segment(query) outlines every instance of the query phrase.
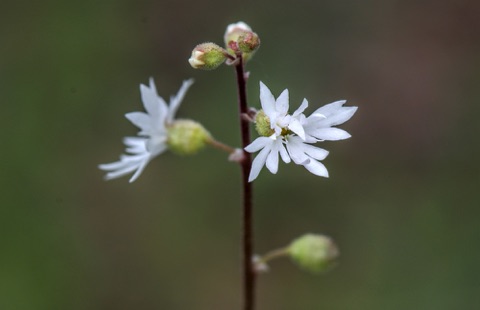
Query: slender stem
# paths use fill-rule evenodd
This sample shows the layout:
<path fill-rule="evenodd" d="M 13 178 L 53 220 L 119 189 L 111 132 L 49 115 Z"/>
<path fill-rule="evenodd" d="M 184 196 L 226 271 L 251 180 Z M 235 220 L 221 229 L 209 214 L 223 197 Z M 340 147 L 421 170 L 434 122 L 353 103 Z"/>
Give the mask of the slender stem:
<path fill-rule="evenodd" d="M 242 235 L 243 271 L 243 310 L 254 310 L 255 300 L 255 274 L 252 263 L 253 253 L 253 239 L 252 183 L 248 182 L 248 178 L 251 168 L 252 163 L 250 154 L 244 151 L 244 159 L 241 163 L 243 192 Z M 248 114 L 248 109 L 246 91 L 246 78 L 244 70 L 244 66 L 241 54 L 237 56 L 238 62 L 235 66 L 237 81 L 239 112 L 239 117 L 241 130 L 242 144 L 243 149 L 250 144 L 250 135 L 249 122 L 241 115 Z"/>
<path fill-rule="evenodd" d="M 254 266 L 253 267 L 254 269 L 256 274 L 261 274 L 259 273 L 265 272 L 269 270 L 267 263 L 272 260 L 277 258 L 284 257 L 289 255 L 289 248 L 291 247 L 284 247 L 286 248 L 275 249 L 260 257 L 256 256 L 254 262 L 253 261 Z"/>
<path fill-rule="evenodd" d="M 260 263 L 266 263 L 271 260 L 277 258 L 287 256 L 289 252 L 289 247 L 285 247 L 287 248 L 282 248 L 273 250 L 269 252 L 263 256 L 257 261 Z"/>
<path fill-rule="evenodd" d="M 211 139 L 207 140 L 207 143 L 214 147 L 218 149 L 226 152 L 230 154 L 234 153 L 236 151 L 235 148 L 234 148 L 223 143 L 219 141 L 214 139 L 215 138 L 209 138 Z"/>

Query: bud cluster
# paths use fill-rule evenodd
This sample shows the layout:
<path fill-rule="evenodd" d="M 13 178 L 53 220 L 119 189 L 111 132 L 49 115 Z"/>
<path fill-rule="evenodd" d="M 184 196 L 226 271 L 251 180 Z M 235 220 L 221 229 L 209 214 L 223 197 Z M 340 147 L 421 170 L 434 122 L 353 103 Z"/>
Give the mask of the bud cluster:
<path fill-rule="evenodd" d="M 239 22 L 228 26 L 224 35 L 225 49 L 216 44 L 209 42 L 197 45 L 193 50 L 189 62 L 194 69 L 214 70 L 228 59 L 233 63 L 238 57 L 242 57 L 246 61 L 251 58 L 260 45 L 260 40 L 257 34 L 253 32 L 250 26 L 243 22 Z"/>

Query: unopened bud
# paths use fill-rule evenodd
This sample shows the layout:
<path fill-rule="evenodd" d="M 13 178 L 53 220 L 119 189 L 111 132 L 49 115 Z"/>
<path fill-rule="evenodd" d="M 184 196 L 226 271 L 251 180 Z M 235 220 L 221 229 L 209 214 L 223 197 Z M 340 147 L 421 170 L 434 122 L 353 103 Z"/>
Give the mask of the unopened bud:
<path fill-rule="evenodd" d="M 212 70 L 216 68 L 222 64 L 227 58 L 226 54 L 226 50 L 217 45 L 213 43 L 204 43 L 198 45 L 193 49 L 191 57 L 189 58 L 189 62 L 192 67 L 196 69 Z"/>
<path fill-rule="evenodd" d="M 246 61 L 250 59 L 258 48 L 260 44 L 260 40 L 257 34 L 252 31 L 252 28 L 243 22 L 237 22 L 239 23 L 231 24 L 228 26 L 224 36 L 225 44 L 229 53 L 234 54 L 241 53 L 244 60 Z"/>
<path fill-rule="evenodd" d="M 333 264 L 339 253 L 338 249 L 332 240 L 326 236 L 314 234 L 307 234 L 293 241 L 289 247 L 288 252 L 293 261 L 297 263 L 302 268 L 308 271 L 316 273 L 328 270 Z"/>
<path fill-rule="evenodd" d="M 239 22 L 232 24 L 228 25 L 224 36 L 225 45 L 229 47 L 231 41 L 236 42 L 237 42 L 238 38 L 238 37 L 246 32 L 252 32 L 252 28 L 245 23 L 243 22 Z"/>
<path fill-rule="evenodd" d="M 260 45 L 260 40 L 257 34 L 253 32 L 246 32 L 242 34 L 241 34 L 238 39 L 238 46 L 240 50 L 244 53 L 253 53 Z"/>
<path fill-rule="evenodd" d="M 167 142 L 170 149 L 174 152 L 181 155 L 190 155 L 196 153 L 206 145 L 207 141 L 211 138 L 210 134 L 201 124 L 191 120 L 175 120 L 171 126 L 167 128 L 168 132 L 168 138 Z"/>

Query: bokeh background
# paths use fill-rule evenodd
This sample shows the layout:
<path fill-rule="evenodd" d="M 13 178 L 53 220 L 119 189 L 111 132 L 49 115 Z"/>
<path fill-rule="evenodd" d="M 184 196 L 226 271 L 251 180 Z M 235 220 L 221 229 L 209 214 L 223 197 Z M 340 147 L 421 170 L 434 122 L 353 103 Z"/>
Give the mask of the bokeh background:
<path fill-rule="evenodd" d="M 0 5 L 0 117 L 1 121 L 0 190 L 0 309 L 79 309 L 239 309 L 240 301 L 240 180 L 239 169 L 219 151 L 210 148 L 191 158 L 165 154 L 152 162 L 136 183 L 129 184 L 127 178 L 106 182 L 96 165 L 116 160 L 123 150 L 121 138 L 138 132 L 122 115 L 142 109 L 138 85 L 154 77 L 161 95 L 167 98 L 176 92 L 183 79 L 190 77 L 197 79 L 178 114 L 199 120 L 221 141 L 239 146 L 234 72 L 226 65 L 213 72 L 194 71 L 186 61 L 194 45 L 207 41 L 221 43 L 226 25 L 243 19 L 260 35 L 263 44 L 247 68 L 252 72 L 248 87 L 250 104 L 258 108 L 259 80 L 265 82 L 276 95 L 288 87 L 293 108 L 305 97 L 310 101 L 310 110 L 340 98 L 360 107 L 353 119 L 341 127 L 353 134 L 350 140 L 322 145 L 331 152 L 325 163 L 332 176 L 328 179 L 317 178 L 298 166 L 282 164 L 276 176 L 263 171 L 255 185 L 256 253 L 282 246 L 305 232 L 325 233 L 336 240 L 342 252 L 337 268 L 324 276 L 305 274 L 286 259 L 272 262 L 271 272 L 261 277 L 258 286 L 258 309 L 285 310 L 348 309 L 480 309 L 480 171 L 479 167 L 480 95 L 480 2 L 471 0 L 447 1 L 331 1 L 135 1 L 2 1 Z"/>

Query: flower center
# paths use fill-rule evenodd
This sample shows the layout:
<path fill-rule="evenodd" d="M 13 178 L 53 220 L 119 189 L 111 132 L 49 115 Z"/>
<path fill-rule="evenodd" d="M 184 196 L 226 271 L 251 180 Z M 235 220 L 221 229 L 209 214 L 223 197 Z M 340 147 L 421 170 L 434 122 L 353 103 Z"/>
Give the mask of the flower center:
<path fill-rule="evenodd" d="M 256 114 L 255 120 L 256 130 L 261 136 L 269 137 L 275 133 L 275 130 L 271 128 L 271 124 L 270 119 L 265 113 L 262 109 Z M 287 124 L 283 124 L 281 120 L 280 122 L 277 122 L 275 128 L 281 128 L 280 136 L 285 136 L 293 133 L 292 132 L 292 131 L 288 129 Z"/>

